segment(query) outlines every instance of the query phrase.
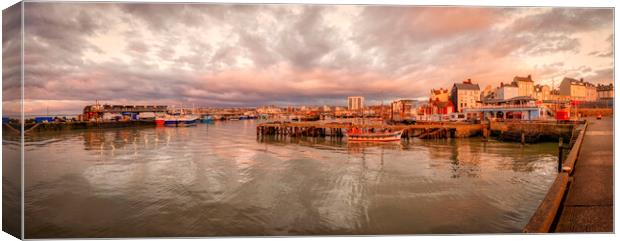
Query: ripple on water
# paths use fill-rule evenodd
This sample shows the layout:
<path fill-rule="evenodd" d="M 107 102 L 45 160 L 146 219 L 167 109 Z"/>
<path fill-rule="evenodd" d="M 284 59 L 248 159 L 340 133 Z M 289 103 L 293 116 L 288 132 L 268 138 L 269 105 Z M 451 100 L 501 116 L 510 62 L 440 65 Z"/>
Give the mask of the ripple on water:
<path fill-rule="evenodd" d="M 522 145 L 492 141 L 484 142 L 474 139 L 426 140 L 413 139 L 408 142 L 381 144 L 355 144 L 328 138 L 255 138 L 255 121 L 238 121 L 184 128 L 152 128 L 81 131 L 44 136 L 27 140 L 26 173 L 26 234 L 31 237 L 103 237 L 165 235 L 170 236 L 313 234 L 369 234 L 518 232 L 537 207 L 555 176 L 555 144 Z M 99 218 L 88 226 L 72 221 L 82 212 Z"/>

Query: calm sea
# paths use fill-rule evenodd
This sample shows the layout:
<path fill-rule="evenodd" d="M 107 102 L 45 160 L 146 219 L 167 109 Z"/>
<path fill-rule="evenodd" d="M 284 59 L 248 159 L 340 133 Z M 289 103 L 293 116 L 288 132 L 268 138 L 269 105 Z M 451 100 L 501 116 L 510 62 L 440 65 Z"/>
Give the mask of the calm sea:
<path fill-rule="evenodd" d="M 555 176 L 557 143 L 523 145 L 493 141 L 483 142 L 476 138 L 440 140 L 415 140 L 379 145 L 349 144 L 344 140 L 303 138 L 297 139 L 256 138 L 256 120 L 219 122 L 184 128 L 148 128 L 75 131 L 43 134 L 27 137 L 25 154 L 25 238 L 201 236 L 293 235 L 499 233 L 520 232 L 544 197 Z"/>

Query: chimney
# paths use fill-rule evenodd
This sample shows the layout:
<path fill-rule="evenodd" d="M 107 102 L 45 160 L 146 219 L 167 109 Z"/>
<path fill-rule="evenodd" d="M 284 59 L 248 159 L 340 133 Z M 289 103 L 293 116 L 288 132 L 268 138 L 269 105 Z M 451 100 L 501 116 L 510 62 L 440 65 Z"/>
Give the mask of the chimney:
<path fill-rule="evenodd" d="M 580 82 L 583 82 L 583 78 L 580 78 Z"/>
<path fill-rule="evenodd" d="M 528 74 L 527 78 L 531 80 L 531 74 Z"/>

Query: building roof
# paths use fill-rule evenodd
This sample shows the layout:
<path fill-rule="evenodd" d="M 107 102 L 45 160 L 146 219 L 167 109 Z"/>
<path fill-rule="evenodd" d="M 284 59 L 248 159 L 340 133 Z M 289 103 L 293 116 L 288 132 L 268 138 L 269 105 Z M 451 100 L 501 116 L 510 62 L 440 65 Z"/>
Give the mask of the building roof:
<path fill-rule="evenodd" d="M 513 87 L 518 88 L 518 86 L 516 82 L 511 82 L 510 84 L 506 84 L 502 82 L 498 88 L 507 87 Z"/>
<path fill-rule="evenodd" d="M 520 82 L 518 81 L 527 82 L 533 82 L 532 77 L 531 79 L 531 75 L 526 76 L 528 77 L 524 77 L 516 76 L 514 77 L 513 82 Z"/>
<path fill-rule="evenodd" d="M 471 90 L 480 90 L 480 88 L 478 84 L 471 84 L 459 83 L 455 83 L 454 86 L 455 87 L 458 89 Z"/>
<path fill-rule="evenodd" d="M 439 89 L 431 89 L 431 93 L 435 94 L 436 95 L 444 93 L 448 93 L 448 89 L 445 89 L 441 88 Z"/>
<path fill-rule="evenodd" d="M 613 86 L 614 85 L 610 83 L 609 85 L 603 85 L 599 84 L 597 87 L 597 91 L 612 91 L 614 90 Z"/>
<path fill-rule="evenodd" d="M 583 78 L 582 78 L 579 80 L 573 78 L 565 77 L 562 82 L 566 81 L 570 81 L 570 84 L 573 85 L 580 85 L 592 87 L 595 87 L 595 85 L 589 82 L 583 80 Z"/>
<path fill-rule="evenodd" d="M 503 103 L 517 101 L 535 101 L 536 99 L 529 96 L 518 96 L 508 99 L 490 99 L 482 101 L 484 103 Z"/>

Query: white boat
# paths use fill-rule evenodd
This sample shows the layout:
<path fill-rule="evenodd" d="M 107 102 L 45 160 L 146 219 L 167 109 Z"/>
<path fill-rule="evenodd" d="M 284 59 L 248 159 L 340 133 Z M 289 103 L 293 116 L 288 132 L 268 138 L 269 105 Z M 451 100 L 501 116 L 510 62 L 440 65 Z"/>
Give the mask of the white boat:
<path fill-rule="evenodd" d="M 380 132 L 364 132 L 353 130 L 345 133 L 347 137 L 347 141 L 352 142 L 384 142 L 399 141 L 401 140 L 401 136 L 403 132 L 402 130 L 398 131 Z"/>

